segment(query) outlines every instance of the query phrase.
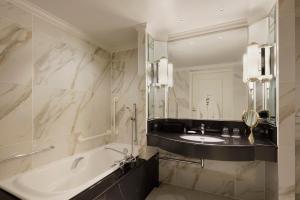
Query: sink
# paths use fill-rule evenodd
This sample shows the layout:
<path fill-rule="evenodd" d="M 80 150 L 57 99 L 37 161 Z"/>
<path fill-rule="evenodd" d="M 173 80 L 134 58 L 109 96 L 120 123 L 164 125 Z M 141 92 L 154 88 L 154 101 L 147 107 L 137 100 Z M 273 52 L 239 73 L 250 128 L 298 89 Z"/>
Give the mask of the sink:
<path fill-rule="evenodd" d="M 200 135 L 181 135 L 180 138 L 187 140 L 193 141 L 204 142 L 211 143 L 220 142 L 224 142 L 224 140 L 222 139 L 210 136 Z"/>

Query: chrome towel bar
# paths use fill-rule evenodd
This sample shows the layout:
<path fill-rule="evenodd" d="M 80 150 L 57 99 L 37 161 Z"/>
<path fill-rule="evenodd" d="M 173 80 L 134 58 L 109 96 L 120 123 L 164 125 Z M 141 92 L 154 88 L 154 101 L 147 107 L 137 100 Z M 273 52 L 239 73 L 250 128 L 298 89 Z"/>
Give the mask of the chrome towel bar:
<path fill-rule="evenodd" d="M 31 156 L 37 154 L 44 152 L 49 151 L 55 148 L 56 147 L 52 145 L 46 148 L 41 149 L 36 151 L 30 152 L 32 153 L 22 154 L 15 154 L 11 156 L 0 160 L 0 163 L 16 159 L 18 159 Z"/>
<path fill-rule="evenodd" d="M 202 158 L 200 161 L 195 161 L 183 159 L 170 157 L 166 156 L 160 156 L 159 159 L 164 160 L 172 160 L 182 162 L 196 164 L 201 164 L 199 165 L 203 166 L 203 162 Z"/>

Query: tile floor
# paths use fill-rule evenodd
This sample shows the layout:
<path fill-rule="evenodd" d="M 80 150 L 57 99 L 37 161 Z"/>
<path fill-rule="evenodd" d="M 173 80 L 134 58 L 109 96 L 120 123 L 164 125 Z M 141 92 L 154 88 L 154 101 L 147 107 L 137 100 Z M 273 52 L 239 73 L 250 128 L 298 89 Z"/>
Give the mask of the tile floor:
<path fill-rule="evenodd" d="M 233 200 L 233 199 L 215 195 L 210 194 L 203 192 L 191 190 L 174 186 L 163 184 L 158 188 L 155 188 L 148 196 L 145 200 Z"/>

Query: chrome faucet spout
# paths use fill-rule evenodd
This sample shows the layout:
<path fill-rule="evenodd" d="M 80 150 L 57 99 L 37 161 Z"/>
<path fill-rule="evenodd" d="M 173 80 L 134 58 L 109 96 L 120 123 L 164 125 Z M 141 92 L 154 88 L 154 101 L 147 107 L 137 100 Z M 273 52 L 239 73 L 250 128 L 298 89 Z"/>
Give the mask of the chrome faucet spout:
<path fill-rule="evenodd" d="M 123 155 L 125 159 L 128 157 L 128 149 L 126 148 L 123 149 L 123 151 L 121 151 L 111 147 L 106 147 L 104 148 L 118 153 L 119 153 Z"/>
<path fill-rule="evenodd" d="M 72 164 L 71 169 L 73 169 L 77 168 L 78 165 L 80 161 L 84 159 L 84 157 L 79 157 L 75 159 Z"/>

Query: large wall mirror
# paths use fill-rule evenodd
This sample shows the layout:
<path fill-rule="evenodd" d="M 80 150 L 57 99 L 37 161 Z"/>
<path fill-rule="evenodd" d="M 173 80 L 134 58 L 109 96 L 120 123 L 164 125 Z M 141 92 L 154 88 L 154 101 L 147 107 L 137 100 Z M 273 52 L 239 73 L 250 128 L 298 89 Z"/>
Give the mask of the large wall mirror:
<path fill-rule="evenodd" d="M 275 52 L 276 43 L 276 10 L 275 6 L 270 6 L 269 11 L 264 15 L 250 22 L 242 23 L 234 27 L 216 29 L 212 31 L 204 31 L 197 34 L 186 37 L 170 37 L 167 42 L 158 41 L 149 36 L 148 39 L 148 64 L 147 68 L 148 74 L 147 78 L 148 88 L 148 118 L 174 118 L 197 119 L 232 120 L 241 120 L 242 113 L 254 104 L 257 111 L 267 110 L 270 113 L 268 118 L 270 122 L 275 121 L 276 109 L 276 70 L 275 53 L 267 59 L 272 60 L 270 72 L 272 78 L 263 81 L 259 80 L 255 82 L 255 92 L 243 79 L 243 56 L 250 44 L 267 45 L 275 48 L 271 48 Z M 169 65 L 172 64 L 165 73 L 172 77 L 170 83 L 160 84 L 155 84 L 163 79 L 163 72 L 159 71 L 159 61 L 166 58 Z M 160 75 L 154 79 L 155 73 Z"/>

